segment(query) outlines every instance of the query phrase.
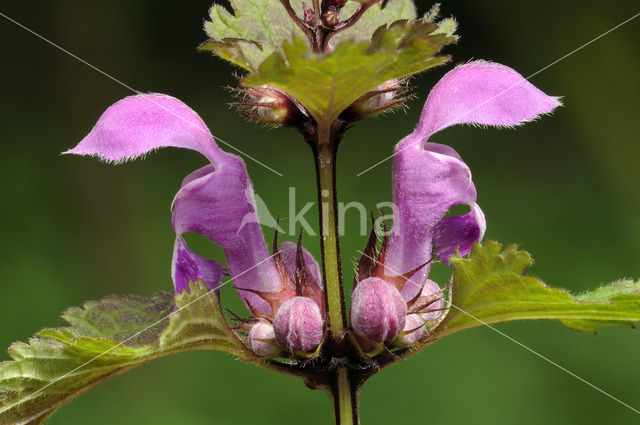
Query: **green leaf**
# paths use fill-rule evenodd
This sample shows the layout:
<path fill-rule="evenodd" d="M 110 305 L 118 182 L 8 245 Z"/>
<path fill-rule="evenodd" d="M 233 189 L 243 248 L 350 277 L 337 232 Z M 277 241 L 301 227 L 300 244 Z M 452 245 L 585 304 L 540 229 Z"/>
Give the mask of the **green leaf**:
<path fill-rule="evenodd" d="M 210 40 L 204 44 L 200 48 L 204 50 L 211 50 L 222 58 L 248 70 L 253 70 L 286 41 L 293 36 L 305 37 L 303 31 L 293 22 L 280 2 L 275 0 L 271 1 L 249 0 L 232 0 L 231 3 L 234 13 L 230 13 L 223 5 L 214 4 L 209 11 L 210 21 L 205 23 L 205 30 Z M 301 0 L 297 2 L 301 11 Z"/>
<path fill-rule="evenodd" d="M 503 249 L 498 243 L 490 241 L 482 245 L 476 244 L 467 258 L 452 257 L 453 275 L 451 309 L 442 323 L 435 331 L 437 338 L 472 327 L 506 321 L 528 319 L 556 319 L 566 326 L 575 330 L 594 333 L 598 327 L 608 326 L 634 327 L 632 322 L 640 321 L 640 283 L 629 281 L 619 281 L 579 295 L 574 295 L 562 289 L 549 287 L 537 278 L 523 273 L 532 263 L 532 257 L 526 252 L 520 251 L 514 244 Z"/>
<path fill-rule="evenodd" d="M 127 346 L 141 346 L 150 344 L 157 339 L 157 335 L 166 327 L 168 322 L 160 323 L 155 327 L 149 329 L 137 335 L 143 329 L 173 312 L 174 295 L 166 292 L 155 294 L 149 299 L 133 296 L 120 297 L 110 296 L 98 301 L 89 301 L 84 303 L 82 308 L 74 307 L 68 309 L 61 316 L 70 326 L 74 333 L 87 337 L 98 338 L 106 338 L 118 341 L 128 339 Z"/>
<path fill-rule="evenodd" d="M 257 72 L 244 78 L 242 82 L 244 86 L 258 86 L 268 84 L 279 88 L 292 96 L 306 108 L 321 126 L 328 126 L 351 104 L 366 93 L 387 81 L 415 74 L 446 62 L 449 58 L 445 56 L 436 56 L 443 46 L 454 42 L 456 38 L 438 30 L 438 25 L 425 20 L 413 21 L 404 20 L 376 29 L 371 42 L 346 41 L 336 47 L 334 52 L 324 55 L 312 53 L 305 39 L 297 38 L 283 45 L 283 54 L 274 53 L 261 64 Z"/>
<path fill-rule="evenodd" d="M 414 21 L 417 17 L 416 7 L 413 0 L 390 0 L 385 3 L 382 1 L 368 9 L 358 21 L 352 27 L 345 31 L 338 33 L 332 40 L 332 45 L 336 46 L 346 41 L 362 42 L 366 42 L 370 41 L 375 31 L 382 26 L 385 26 L 397 21 L 403 20 Z M 352 16 L 359 6 L 359 1 L 349 1 L 341 11 L 341 20 L 345 20 Z"/>
<path fill-rule="evenodd" d="M 235 65 L 250 71 L 256 71 L 261 63 L 273 53 L 277 51 L 282 52 L 282 47 L 285 41 L 289 41 L 296 37 L 306 38 L 304 34 L 289 16 L 280 2 L 276 0 L 269 1 L 261 0 L 231 0 L 232 14 L 222 5 L 214 4 L 209 11 L 210 19 L 204 26 L 209 40 L 200 46 L 200 50 L 209 50 Z M 336 45 L 346 40 L 359 41 L 368 41 L 378 27 L 403 19 L 414 20 L 416 16 L 413 0 L 389 0 L 383 9 L 381 2 L 370 8 L 353 27 L 337 35 L 332 44 Z M 359 5 L 357 1 L 350 1 L 341 12 L 341 19 L 349 18 Z M 302 16 L 302 0 L 292 0 L 291 4 L 298 16 Z"/>
<path fill-rule="evenodd" d="M 147 299 L 136 297 L 109 297 L 101 301 L 86 302 L 82 308 L 70 308 L 62 316 L 70 326 L 66 328 L 43 330 L 27 343 L 14 343 L 8 350 L 12 360 L 0 363 L 0 424 L 40 424 L 66 401 L 107 379 L 159 357 L 187 350 L 206 349 L 224 350 L 248 360 L 258 360 L 230 328 L 222 312 L 215 292 L 209 292 L 203 284 L 196 283 L 191 285 L 190 293 L 176 295 L 161 293 Z M 174 304 L 179 310 L 174 312 Z"/>

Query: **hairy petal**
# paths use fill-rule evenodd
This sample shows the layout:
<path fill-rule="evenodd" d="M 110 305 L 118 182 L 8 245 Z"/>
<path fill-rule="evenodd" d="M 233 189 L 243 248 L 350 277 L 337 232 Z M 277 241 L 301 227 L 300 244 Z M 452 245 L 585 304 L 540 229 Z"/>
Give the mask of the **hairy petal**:
<path fill-rule="evenodd" d="M 444 216 L 451 207 L 462 204 L 475 205 L 476 190 L 471 179 L 470 170 L 453 149 L 447 146 L 433 143 L 411 144 L 408 148 L 396 150 L 394 166 L 393 194 L 395 207 L 394 226 L 385 263 L 388 273 L 403 274 L 415 269 L 431 260 L 431 248 L 434 231 Z M 419 293 L 428 275 L 428 264 L 410 278 L 413 284 L 407 284 L 403 287 L 402 294 L 407 301 Z M 456 240 L 453 236 L 446 246 L 465 246 L 472 238 L 463 233 L 464 240 Z M 483 236 L 483 231 L 475 235 L 479 237 Z"/>
<path fill-rule="evenodd" d="M 513 69 L 500 64 L 483 61 L 474 61 L 457 67 L 446 74 L 433 88 L 424 106 L 418 126 L 413 134 L 415 138 L 424 141 L 433 134 L 445 128 L 458 124 L 474 124 L 498 126 L 512 126 L 535 119 L 538 115 L 549 113 L 561 104 L 558 98 L 547 95 L 530 83 Z"/>
<path fill-rule="evenodd" d="M 400 345 L 408 346 L 416 343 L 426 334 L 425 323 L 425 319 L 417 314 L 409 314 L 406 316 L 405 325 L 403 331 L 399 338 Z"/>
<path fill-rule="evenodd" d="M 136 158 L 153 150 L 164 147 L 174 147 L 190 149 L 199 152 L 213 162 L 222 151 L 216 145 L 210 132 L 198 114 L 178 99 L 162 94 L 142 94 L 124 98 L 114 104 L 104 112 L 90 133 L 74 148 L 65 152 L 65 154 L 92 155 L 109 162 L 118 162 Z"/>
<path fill-rule="evenodd" d="M 419 298 L 415 304 L 424 308 L 420 315 L 425 321 L 435 321 L 442 313 L 441 309 L 444 307 L 444 298 L 441 289 L 437 283 L 429 279 L 427 279 L 423 287 Z"/>
<path fill-rule="evenodd" d="M 407 313 L 407 306 L 401 295 L 394 286 L 379 278 L 371 277 L 360 282 L 353 292 L 351 306 L 351 324 L 355 333 L 377 343 L 393 340 L 405 327 L 405 320 Z"/>
<path fill-rule="evenodd" d="M 427 332 L 426 323 L 435 321 L 443 314 L 442 309 L 444 306 L 444 301 L 441 289 L 438 284 L 427 278 L 423 286 L 419 297 L 412 307 L 412 311 L 418 311 L 418 313 L 408 314 L 405 321 L 405 326 L 402 333 L 399 338 L 400 345 L 409 345 L 414 344 L 420 340 Z"/>
<path fill-rule="evenodd" d="M 324 322 L 318 305 L 310 298 L 297 296 L 288 300 L 281 306 L 276 315 L 273 323 L 276 341 L 288 352 L 292 353 L 301 352 L 312 352 L 319 346 L 323 338 Z"/>
<path fill-rule="evenodd" d="M 260 357 L 274 357 L 281 354 L 281 349 L 275 341 L 275 332 L 272 324 L 265 320 L 261 320 L 254 325 L 253 325 L 249 332 L 248 341 L 253 351 Z"/>
<path fill-rule="evenodd" d="M 173 220 L 174 229 L 178 237 L 187 232 L 196 232 L 205 236 L 224 250 L 231 277 L 243 301 L 265 314 L 271 313 L 271 306 L 258 295 L 241 289 L 265 292 L 272 292 L 281 289 L 280 277 L 266 245 L 257 217 L 253 189 L 243 161 L 237 156 L 220 151 L 212 164 L 195 171 L 185 178 L 182 187 L 174 199 Z"/>

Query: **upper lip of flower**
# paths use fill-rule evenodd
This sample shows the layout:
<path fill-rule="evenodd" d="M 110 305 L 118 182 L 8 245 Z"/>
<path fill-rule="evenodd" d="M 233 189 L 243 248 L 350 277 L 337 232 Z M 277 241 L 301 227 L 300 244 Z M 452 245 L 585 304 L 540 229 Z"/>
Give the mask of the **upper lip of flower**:
<path fill-rule="evenodd" d="M 255 315 L 274 319 L 275 309 L 287 299 L 296 295 L 295 281 L 296 261 L 290 258 L 292 247 L 285 242 L 273 256 L 268 250 L 259 223 L 245 218 L 257 215 L 252 184 L 242 159 L 219 148 L 205 124 L 195 112 L 179 100 L 163 94 L 144 94 L 125 98 L 108 108 L 88 135 L 74 148 L 64 153 L 96 156 L 111 163 L 136 158 L 161 147 L 178 147 L 194 150 L 205 156 L 211 163 L 187 175 L 173 201 L 172 223 L 176 234 L 171 272 L 176 291 L 188 290 L 188 281 L 202 280 L 209 288 L 214 289 L 221 285 L 225 267 L 220 263 L 200 256 L 191 251 L 183 238 L 183 233 L 192 232 L 201 233 L 224 250 L 230 274 L 241 298 Z M 310 253 L 300 246 L 298 258 L 305 263 L 296 265 L 308 271 L 308 286 L 314 285 L 321 294 L 318 266 Z"/>
<path fill-rule="evenodd" d="M 395 285 L 410 306 L 428 294 L 421 292 L 426 284 L 432 259 L 437 258 L 446 264 L 455 252 L 466 256 L 474 243 L 482 239 L 486 229 L 485 215 L 476 203 L 477 196 L 469 168 L 453 148 L 427 141 L 433 134 L 452 125 L 469 124 L 500 126 L 513 126 L 535 119 L 538 115 L 549 113 L 560 104 L 559 99 L 548 96 L 531 84 L 513 69 L 499 64 L 482 61 L 476 61 L 459 66 L 448 73 L 439 81 L 428 96 L 416 129 L 395 146 L 393 171 L 394 225 L 390 239 L 384 239 L 380 253 L 375 250 L 375 239 L 371 239 L 358 268 L 357 279 L 364 279 L 370 276 L 380 277 Z M 466 214 L 444 218 L 447 212 L 455 205 L 468 205 L 471 210 Z M 373 268 L 372 261 L 379 263 Z"/>
<path fill-rule="evenodd" d="M 486 229 L 484 214 L 476 202 L 477 197 L 470 170 L 453 148 L 427 141 L 433 134 L 452 125 L 465 124 L 500 126 L 513 126 L 535 119 L 538 115 L 549 113 L 561 104 L 558 99 L 546 95 L 509 67 L 485 61 L 475 61 L 456 67 L 445 75 L 433 88 L 426 101 L 416 130 L 395 146 L 393 189 L 395 209 L 394 215 L 394 231 L 389 242 L 386 264 L 390 269 L 403 274 L 425 263 L 425 267 L 410 280 L 415 284 L 403 286 L 402 294 L 408 301 L 419 293 L 428 275 L 432 255 L 447 264 L 450 257 L 458 250 L 460 255 L 467 255 L 474 242 L 482 239 Z M 456 205 L 468 205 L 471 211 L 465 215 L 443 218 L 449 209 Z"/>

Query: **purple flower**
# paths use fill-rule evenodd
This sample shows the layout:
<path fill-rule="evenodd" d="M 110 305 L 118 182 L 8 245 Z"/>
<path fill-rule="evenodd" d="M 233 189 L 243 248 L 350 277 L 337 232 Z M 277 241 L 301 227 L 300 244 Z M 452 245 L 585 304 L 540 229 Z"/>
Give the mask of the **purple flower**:
<path fill-rule="evenodd" d="M 176 234 L 171 272 L 176 292 L 188 290 L 188 282 L 200 280 L 211 289 L 217 289 L 222 283 L 222 276 L 228 271 L 222 264 L 200 256 L 191 251 L 182 237 L 185 232 L 201 233 L 224 250 L 230 275 L 241 298 L 258 321 L 253 329 L 250 343 L 259 355 L 273 355 L 278 352 L 269 339 L 288 342 L 283 348 L 290 352 L 309 352 L 315 350 L 322 338 L 324 323 L 324 301 L 318 265 L 309 252 L 300 245 L 285 242 L 273 256 L 268 250 L 257 217 L 253 189 L 244 162 L 238 157 L 223 151 L 217 146 L 210 132 L 199 116 L 181 101 L 169 96 L 158 94 L 130 96 L 114 104 L 102 115 L 93 129 L 77 146 L 65 153 L 96 156 L 106 161 L 116 163 L 136 158 L 161 147 L 176 147 L 194 150 L 205 156 L 211 163 L 187 175 L 173 201 L 172 223 Z M 292 308 L 288 307 L 289 314 L 293 313 L 296 320 L 281 320 L 281 326 L 275 327 L 275 335 L 269 330 L 281 307 L 296 300 Z M 296 321 L 303 318 L 308 327 L 300 327 Z"/>
<path fill-rule="evenodd" d="M 321 344 L 325 334 L 325 309 L 319 265 L 300 243 L 284 242 L 273 254 L 269 253 L 258 221 L 253 190 L 244 162 L 238 157 L 221 150 L 198 115 L 177 99 L 161 94 L 129 96 L 111 106 L 100 118 L 90 133 L 69 153 L 96 156 L 108 162 L 120 162 L 136 158 L 161 147 L 178 147 L 194 150 L 205 156 L 210 163 L 188 175 L 174 199 L 172 222 L 176 235 L 171 272 L 176 292 L 189 290 L 189 282 L 203 281 L 212 291 L 220 287 L 224 273 L 230 274 L 241 298 L 255 317 L 248 326 L 248 343 L 259 356 L 274 357 L 284 352 L 303 357 L 313 353 Z M 474 243 L 483 237 L 486 225 L 483 213 L 476 203 L 476 193 L 469 168 L 452 148 L 427 141 L 431 135 L 451 125 L 467 123 L 484 125 L 513 126 L 553 110 L 559 103 L 557 99 L 545 95 L 510 68 L 486 62 L 473 62 L 454 69 L 442 78 L 429 95 L 416 130 L 396 145 L 393 184 L 395 209 L 393 234 L 385 240 L 374 262 L 365 267 L 353 294 L 351 312 L 352 328 L 367 351 L 379 350 L 382 343 L 403 346 L 419 343 L 425 333 L 425 324 L 437 321 L 444 306 L 442 289 L 428 278 L 431 260 L 436 257 L 446 264 L 455 252 L 466 256 Z M 182 236 L 188 232 L 200 233 L 224 250 L 228 267 L 192 252 Z M 468 214 L 443 218 L 455 205 L 468 205 Z"/>
<path fill-rule="evenodd" d="M 513 70 L 503 65 L 481 61 L 476 61 L 457 67 L 445 75 L 429 94 L 416 129 L 396 145 L 393 170 L 394 226 L 390 239 L 384 242 L 375 267 L 370 267 L 371 276 L 382 279 L 396 287 L 407 304 L 407 315 L 403 332 L 390 333 L 385 326 L 398 319 L 385 309 L 370 308 L 368 327 L 353 319 L 353 312 L 358 312 L 372 305 L 373 294 L 352 299 L 352 325 L 357 335 L 368 337 L 377 344 L 400 336 L 400 343 L 418 342 L 426 330 L 419 323 L 420 318 L 426 323 L 435 320 L 443 306 L 442 291 L 438 285 L 428 279 L 431 259 L 436 258 L 449 265 L 449 258 L 458 251 L 460 255 L 467 255 L 474 243 L 482 239 L 486 228 L 485 216 L 476 202 L 476 190 L 468 167 L 454 149 L 444 145 L 428 142 L 430 136 L 443 129 L 456 124 L 470 124 L 500 126 L 513 126 L 535 119 L 538 115 L 549 113 L 560 104 L 558 99 L 546 95 Z M 444 218 L 448 211 L 455 205 L 467 205 L 470 210 L 467 214 Z M 395 296 L 386 300 L 388 290 L 378 294 L 381 304 L 395 303 Z M 372 322 L 381 327 L 378 331 L 370 329 Z M 373 318 L 377 314 L 382 317 Z"/>

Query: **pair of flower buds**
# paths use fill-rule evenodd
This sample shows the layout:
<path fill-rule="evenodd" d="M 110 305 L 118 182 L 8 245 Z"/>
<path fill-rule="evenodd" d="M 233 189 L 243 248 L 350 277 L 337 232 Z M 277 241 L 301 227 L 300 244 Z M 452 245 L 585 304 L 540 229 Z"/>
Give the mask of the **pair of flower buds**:
<path fill-rule="evenodd" d="M 177 147 L 195 150 L 205 156 L 210 163 L 186 176 L 173 202 L 172 222 L 176 235 L 172 265 L 172 276 L 176 292 L 188 290 L 190 281 L 202 281 L 212 290 L 222 285 L 223 274 L 229 274 L 238 293 L 254 317 L 248 321 L 248 343 L 259 356 L 309 357 L 320 347 L 326 334 L 327 322 L 320 268 L 310 253 L 299 244 L 284 242 L 269 252 L 258 221 L 252 185 L 242 159 L 219 149 L 205 124 L 194 111 L 175 98 L 159 94 L 131 96 L 117 102 L 104 113 L 90 133 L 69 153 L 97 156 L 106 161 L 117 162 L 135 158 L 160 147 Z M 432 90 L 426 102 L 416 129 L 395 146 L 393 173 L 393 200 L 395 206 L 391 236 L 385 239 L 379 253 L 375 248 L 375 238 L 360 262 L 351 302 L 350 325 L 364 352 L 372 354 L 384 347 L 409 346 L 424 339 L 431 323 L 438 319 L 444 306 L 441 287 L 428 278 L 431 260 L 436 258 L 447 264 L 453 254 L 466 255 L 474 243 L 483 237 L 486 227 L 484 215 L 476 203 L 476 192 L 469 169 L 453 148 L 427 141 L 433 134 L 447 127 L 458 124 L 513 126 L 550 112 L 560 104 L 557 98 L 547 96 L 509 67 L 489 62 L 475 61 L 457 67 L 445 75 Z M 182 237 L 187 232 L 201 233 L 224 250 L 228 267 L 192 252 Z M 467 205 L 471 209 L 467 214 L 444 217 L 455 205 Z"/>

